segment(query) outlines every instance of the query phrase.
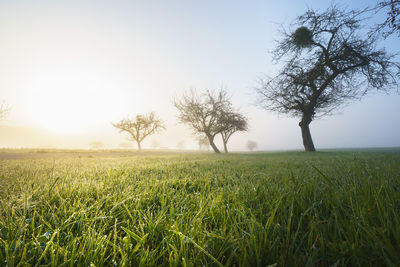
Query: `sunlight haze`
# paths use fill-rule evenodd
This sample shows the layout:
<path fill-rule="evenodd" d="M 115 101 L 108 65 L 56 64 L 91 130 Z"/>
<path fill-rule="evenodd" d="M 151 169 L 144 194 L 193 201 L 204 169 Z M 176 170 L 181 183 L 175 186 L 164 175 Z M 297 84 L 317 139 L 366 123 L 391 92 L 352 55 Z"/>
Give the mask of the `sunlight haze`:
<path fill-rule="evenodd" d="M 291 1 L 0 1 L 0 102 L 5 101 L 11 108 L 7 117 L 0 122 L 0 147 L 18 147 L 89 148 L 92 141 L 102 141 L 106 148 L 117 148 L 122 143 L 127 141 L 127 135 L 120 133 L 110 124 L 124 118 L 154 111 L 165 123 L 167 129 L 145 140 L 143 148 L 151 148 L 153 139 L 160 143 L 159 148 L 176 149 L 179 142 L 184 142 L 184 149 L 198 149 L 192 130 L 178 122 L 177 113 L 172 101 L 193 87 L 199 90 L 226 88 L 232 96 L 232 101 L 249 119 L 249 132 L 234 134 L 230 143 L 231 150 L 245 150 L 248 139 L 257 142 L 259 150 L 302 149 L 302 143 L 298 119 L 263 110 L 255 106 L 255 95 L 253 90 L 261 74 L 274 75 L 279 66 L 272 63 L 270 53 L 279 35 L 280 24 L 286 26 L 308 7 L 323 8 L 329 5 L 332 1 Z M 374 93 L 358 101 L 352 102 L 333 115 L 313 121 L 310 127 L 317 148 L 356 147 L 389 147 L 400 146 L 400 94 L 394 90 L 390 94 Z M 376 1 L 335 1 L 340 5 L 350 8 L 362 8 L 375 5 Z M 392 53 L 399 53 L 400 40 L 396 35 L 385 40 L 385 48 Z"/>

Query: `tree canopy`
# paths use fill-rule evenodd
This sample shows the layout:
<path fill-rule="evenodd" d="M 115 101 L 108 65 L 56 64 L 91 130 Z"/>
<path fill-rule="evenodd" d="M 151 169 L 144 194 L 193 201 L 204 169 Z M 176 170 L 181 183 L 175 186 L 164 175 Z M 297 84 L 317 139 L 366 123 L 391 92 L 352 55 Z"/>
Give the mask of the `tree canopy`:
<path fill-rule="evenodd" d="M 141 143 L 146 137 L 164 129 L 166 129 L 162 121 L 155 116 L 154 112 L 143 115 L 137 115 L 133 118 L 126 118 L 117 123 L 112 123 L 112 125 L 120 130 L 120 132 L 125 132 L 129 133 L 131 138 L 136 141 L 139 151 L 141 151 Z"/>
<path fill-rule="evenodd" d="M 400 38 L 400 0 L 388 0 L 380 2 L 379 2 L 377 6 L 376 5 L 375 10 L 383 10 L 387 13 L 387 17 L 386 20 L 378 25 L 378 30 L 383 31 L 384 36 L 386 37 L 397 32 L 397 33 Z"/>
<path fill-rule="evenodd" d="M 254 141 L 250 140 L 249 139 L 246 145 L 246 146 L 248 149 L 248 150 L 252 151 L 257 147 L 257 143 Z"/>
<path fill-rule="evenodd" d="M 229 105 L 229 100 L 227 94 L 224 90 L 221 90 L 217 93 L 208 90 L 204 93 L 198 94 L 193 88 L 190 92 L 184 95 L 179 99 L 174 101 L 174 105 L 179 111 L 178 119 L 183 123 L 188 125 L 191 127 L 195 134 L 203 133 L 208 139 L 211 146 L 216 153 L 221 153 L 214 142 L 214 137 L 223 130 L 221 123 L 219 122 L 221 113 L 224 111 L 226 106 Z"/>
<path fill-rule="evenodd" d="M 236 111 L 232 110 L 228 111 L 222 112 L 220 119 L 220 124 L 221 122 L 223 130 L 220 132 L 222 139 L 225 153 L 228 153 L 227 144 L 230 138 L 235 132 L 246 131 L 248 130 L 248 119 L 243 115 Z"/>
<path fill-rule="evenodd" d="M 232 134 L 238 131 L 243 131 L 247 130 L 247 119 L 241 114 L 233 109 L 232 104 L 226 91 L 221 89 L 217 93 L 209 90 L 199 95 L 194 89 L 184 95 L 179 99 L 174 101 L 174 105 L 179 111 L 178 119 L 183 123 L 188 125 L 191 127 L 195 134 L 204 134 L 208 139 L 210 145 L 216 153 L 221 153 L 214 141 L 216 135 L 221 134 L 223 141 L 225 153 L 227 150 L 227 143 Z"/>

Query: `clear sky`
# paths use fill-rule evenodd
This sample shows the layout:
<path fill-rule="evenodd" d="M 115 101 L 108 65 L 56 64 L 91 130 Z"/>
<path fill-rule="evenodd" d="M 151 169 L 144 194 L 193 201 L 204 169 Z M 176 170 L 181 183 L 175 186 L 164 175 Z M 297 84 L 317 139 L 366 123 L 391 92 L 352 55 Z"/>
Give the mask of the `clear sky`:
<path fill-rule="evenodd" d="M 303 148 L 298 120 L 262 110 L 254 106 L 255 98 L 252 88 L 257 85 L 257 78 L 263 74 L 274 75 L 278 66 L 272 64 L 269 52 L 274 46 L 274 40 L 279 38 L 278 28 L 289 23 L 309 7 L 322 9 L 330 5 L 332 1 L 193 1 L 0 1 L 0 98 L 13 107 L 7 118 L 1 122 L 0 147 L 56 146 L 87 147 L 90 141 L 97 140 L 103 141 L 108 147 L 116 147 L 125 137 L 110 125 L 128 115 L 143 114 L 154 110 L 166 123 L 167 131 L 148 139 L 144 146 L 150 147 L 152 139 L 159 141 L 162 147 L 174 148 L 180 140 L 185 140 L 185 148 L 196 148 L 189 128 L 178 124 L 172 99 L 193 87 L 200 90 L 224 87 L 231 93 L 233 103 L 250 118 L 250 132 L 235 134 L 229 145 L 234 150 L 244 150 L 247 139 L 258 142 L 258 149 L 292 149 Z M 400 95 L 395 93 L 389 94 L 375 93 L 340 110 L 337 114 L 314 121 L 310 126 L 316 148 L 348 147 L 400 146 Z M 375 5 L 377 1 L 336 1 L 341 7 L 362 8 Z M 391 37 L 384 43 L 388 51 L 397 52 L 400 45 L 400 37 Z"/>

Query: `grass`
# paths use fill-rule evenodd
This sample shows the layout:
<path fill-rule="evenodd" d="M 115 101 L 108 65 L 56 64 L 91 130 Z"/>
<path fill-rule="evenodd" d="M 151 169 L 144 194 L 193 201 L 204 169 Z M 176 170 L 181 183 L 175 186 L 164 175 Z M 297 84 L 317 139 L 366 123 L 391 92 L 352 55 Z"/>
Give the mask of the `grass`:
<path fill-rule="evenodd" d="M 154 155 L 125 157 L 36 159 L 0 160 L 0 265 L 15 266 L 157 266 L 161 265 L 178 266 L 232 266 L 310 266 L 377 265 L 400 266 L 400 167 L 400 151 L 335 152 L 308 153 L 299 152 L 216 155 L 212 154 Z"/>

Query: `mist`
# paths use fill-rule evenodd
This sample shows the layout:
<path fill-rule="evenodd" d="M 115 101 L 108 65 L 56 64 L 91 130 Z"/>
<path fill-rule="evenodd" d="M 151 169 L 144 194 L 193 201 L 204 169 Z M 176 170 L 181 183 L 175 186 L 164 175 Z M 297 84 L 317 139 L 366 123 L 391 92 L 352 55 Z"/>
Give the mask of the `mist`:
<path fill-rule="evenodd" d="M 280 24 L 288 25 L 293 17 L 307 6 L 319 7 L 328 4 L 315 1 L 267 3 L 263 1 L 254 1 L 250 3 L 213 2 L 183 3 L 122 2 L 118 5 L 102 1 L 80 3 L 76 2 L 60 3 L 45 0 L 39 4 L 27 1 L 17 2 L 1 2 L 0 7 L 0 32 L 3 40 L 0 44 L 0 84 L 1 92 L 0 99 L 6 101 L 12 108 L 7 117 L 1 121 L 0 147 L 32 147 L 89 148 L 92 141 L 102 141 L 105 149 L 114 149 L 127 140 L 127 135 L 118 132 L 111 124 L 125 117 L 154 112 L 165 122 L 166 130 L 146 139 L 143 144 L 144 149 L 151 149 L 153 140 L 159 141 L 159 148 L 176 149 L 178 144 L 183 141 L 183 149 L 196 150 L 198 146 L 193 130 L 177 121 L 178 112 L 173 105 L 173 100 L 192 88 L 202 91 L 224 87 L 232 97 L 232 104 L 249 118 L 249 131 L 232 135 L 228 148 L 233 151 L 245 151 L 248 140 L 254 140 L 258 145 L 257 150 L 301 149 L 302 145 L 298 120 L 263 110 L 255 106 L 254 88 L 260 75 L 273 75 L 279 66 L 272 64 L 269 52 L 278 36 Z M 318 148 L 400 146 L 400 96 L 395 92 L 389 95 L 378 93 L 352 103 L 331 116 L 316 120 L 311 125 L 313 137 Z M 395 52 L 400 45 L 398 37 L 386 40 L 387 50 Z M 350 3 L 339 1 L 343 6 L 358 7 L 364 2 Z M 216 144 L 221 147 L 221 140 L 217 136 Z"/>

